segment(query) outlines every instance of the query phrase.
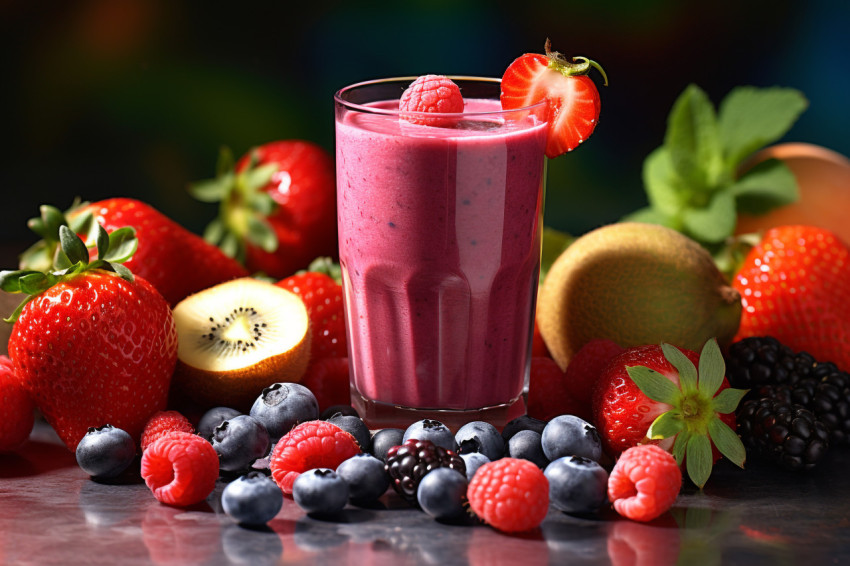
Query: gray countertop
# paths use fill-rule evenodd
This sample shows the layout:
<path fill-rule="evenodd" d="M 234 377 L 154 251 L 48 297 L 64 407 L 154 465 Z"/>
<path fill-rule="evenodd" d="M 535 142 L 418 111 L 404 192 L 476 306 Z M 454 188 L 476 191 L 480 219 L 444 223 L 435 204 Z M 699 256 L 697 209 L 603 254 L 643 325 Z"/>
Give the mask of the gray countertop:
<path fill-rule="evenodd" d="M 349 506 L 338 516 L 324 519 L 306 516 L 290 498 L 264 530 L 240 527 L 222 512 L 220 504 L 221 483 L 206 502 L 183 510 L 158 503 L 142 482 L 109 486 L 91 481 L 47 425 L 38 421 L 29 442 L 15 454 L 0 456 L 0 564 L 181 564 L 441 564 L 601 564 L 662 566 L 666 564 L 850 564 L 850 484 L 846 472 L 850 459 L 850 450 L 835 450 L 822 466 L 805 474 L 786 473 L 754 462 L 745 471 L 720 461 L 703 493 L 686 486 L 671 512 L 646 525 L 622 519 L 609 510 L 594 517 L 569 516 L 552 509 L 539 529 L 512 537 L 478 524 L 455 525 L 441 524 L 409 506 L 390 489 L 373 509 Z"/>

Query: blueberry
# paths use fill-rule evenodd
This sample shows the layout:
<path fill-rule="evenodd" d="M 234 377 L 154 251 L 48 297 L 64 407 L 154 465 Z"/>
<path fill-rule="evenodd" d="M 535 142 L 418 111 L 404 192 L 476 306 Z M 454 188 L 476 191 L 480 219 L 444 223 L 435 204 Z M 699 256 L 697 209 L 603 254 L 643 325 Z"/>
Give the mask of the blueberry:
<path fill-rule="evenodd" d="M 76 460 L 81 469 L 95 479 L 104 479 L 116 477 L 129 467 L 136 455 L 136 448 L 132 437 L 124 430 L 106 424 L 100 427 L 90 428 L 78 444 L 76 450 Z"/>
<path fill-rule="evenodd" d="M 505 444 L 518 432 L 522 430 L 532 430 L 541 434 L 546 426 L 546 422 L 526 415 L 523 415 L 508 422 L 503 429 L 502 434 Z"/>
<path fill-rule="evenodd" d="M 425 419 L 416 422 L 411 425 L 405 430 L 402 443 L 412 438 L 419 440 L 429 440 L 434 444 L 457 453 L 458 447 L 454 436 L 448 427 L 439 421 L 429 419 Z"/>
<path fill-rule="evenodd" d="M 491 461 L 499 459 L 504 456 L 505 448 L 505 442 L 503 438 L 496 428 L 492 424 L 481 421 L 473 421 L 462 426 L 455 435 L 455 439 L 459 448 L 460 455 L 476 452 L 484 454 Z"/>
<path fill-rule="evenodd" d="M 328 420 L 332 417 L 338 414 L 346 415 L 351 416 L 355 416 L 359 417 L 359 415 L 354 407 L 347 405 L 333 405 L 323 410 L 320 416 L 320 420 Z"/>
<path fill-rule="evenodd" d="M 262 458 L 268 453 L 270 446 L 269 434 L 263 424 L 249 415 L 239 415 L 222 423 L 214 429 L 212 437 L 212 445 L 219 457 L 221 470 L 227 472 L 239 472 L 249 469 L 255 461 Z"/>
<path fill-rule="evenodd" d="M 264 389 L 251 408 L 249 414 L 263 424 L 266 428 L 272 441 L 275 442 L 287 433 L 297 424 L 304 422 L 318 419 L 319 414 L 318 403 L 312 392 L 302 385 L 293 383 L 276 383 Z"/>
<path fill-rule="evenodd" d="M 272 479 L 260 472 L 250 472 L 228 484 L 222 493 L 221 502 L 225 513 L 238 522 L 248 525 L 263 525 L 275 517 L 282 507 L 283 503 L 283 493 Z"/>
<path fill-rule="evenodd" d="M 508 443 L 507 456 L 514 458 L 520 458 L 528 460 L 532 462 L 542 469 L 548 465 L 549 461 L 544 452 L 541 445 L 541 435 L 535 431 L 531 430 L 521 430 L 512 436 Z"/>
<path fill-rule="evenodd" d="M 594 426 L 580 418 L 572 415 L 562 415 L 552 419 L 546 426 L 542 434 L 542 441 L 543 450 L 547 458 L 552 461 L 565 456 L 580 456 L 598 462 L 602 455 L 602 447 L 599 433 Z"/>
<path fill-rule="evenodd" d="M 292 495 L 296 503 L 307 513 L 334 513 L 343 509 L 348 501 L 349 497 L 349 487 L 345 480 L 333 470 L 324 468 L 315 468 L 302 473 L 298 476 L 293 485 Z"/>
<path fill-rule="evenodd" d="M 378 431 L 372 436 L 371 443 L 371 451 L 374 456 L 380 460 L 386 462 L 388 452 L 390 448 L 403 444 L 404 431 L 397 428 L 386 428 Z"/>
<path fill-rule="evenodd" d="M 549 481 L 550 501 L 559 510 L 569 513 L 593 513 L 602 507 L 607 497 L 608 473 L 595 461 L 583 457 L 570 456 L 559 458 L 550 463 L 545 469 L 544 474 Z"/>
<path fill-rule="evenodd" d="M 201 418 L 197 427 L 197 434 L 209 441 L 212 439 L 213 430 L 224 421 L 228 420 L 240 415 L 241 413 L 235 409 L 227 407 L 215 407 L 207 411 Z"/>
<path fill-rule="evenodd" d="M 471 480 L 475 473 L 482 465 L 491 461 L 488 457 L 483 454 L 478 452 L 474 452 L 466 454 L 460 454 L 466 466 L 466 476 L 468 480 Z"/>
<path fill-rule="evenodd" d="M 359 416 L 337 414 L 326 420 L 354 436 L 362 451 L 367 452 L 371 449 L 371 433 L 368 427 Z"/>
<path fill-rule="evenodd" d="M 390 484 L 390 478 L 384 467 L 384 462 L 370 454 L 360 453 L 344 461 L 338 466 L 336 472 L 347 482 L 349 489 L 349 498 L 355 502 L 367 502 L 376 500 L 387 490 Z"/>
<path fill-rule="evenodd" d="M 464 506 L 468 484 L 466 476 L 458 471 L 450 468 L 441 467 L 428 472 L 420 481 L 417 491 L 417 500 L 421 508 L 429 515 L 438 520 L 446 520 L 458 518 L 466 515 Z"/>

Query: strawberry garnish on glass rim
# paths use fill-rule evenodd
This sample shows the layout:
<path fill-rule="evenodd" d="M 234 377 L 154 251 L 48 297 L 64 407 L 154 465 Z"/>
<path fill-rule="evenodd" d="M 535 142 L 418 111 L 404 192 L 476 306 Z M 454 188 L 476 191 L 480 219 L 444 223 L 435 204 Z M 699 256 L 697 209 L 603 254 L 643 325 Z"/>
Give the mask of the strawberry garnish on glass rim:
<path fill-rule="evenodd" d="M 569 61 L 561 53 L 551 51 L 551 45 L 548 39 L 545 44 L 545 54 L 525 54 L 518 58 L 506 69 L 501 82 L 501 101 L 503 109 L 510 110 L 529 106 L 547 100 L 549 128 L 546 151 L 547 157 L 552 158 L 574 149 L 589 137 L 596 127 L 601 107 L 599 93 L 594 83 L 587 75 L 592 67 L 602 74 L 604 85 L 608 85 L 607 76 L 601 65 L 587 58 L 578 56 Z"/>

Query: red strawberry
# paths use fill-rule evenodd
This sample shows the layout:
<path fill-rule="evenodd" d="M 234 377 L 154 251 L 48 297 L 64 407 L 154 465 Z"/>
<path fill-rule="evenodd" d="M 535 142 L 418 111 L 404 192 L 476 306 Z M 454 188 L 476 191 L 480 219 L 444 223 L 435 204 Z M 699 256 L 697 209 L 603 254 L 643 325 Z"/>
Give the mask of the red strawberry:
<path fill-rule="evenodd" d="M 288 277 L 275 284 L 300 296 L 307 308 L 310 318 L 312 336 L 311 349 L 311 359 L 316 360 L 328 357 L 344 357 L 348 356 L 345 326 L 345 321 L 342 288 L 338 281 L 339 267 L 328 258 L 319 258 L 310 265 L 307 270 Z"/>
<path fill-rule="evenodd" d="M 348 405 L 351 401 L 349 381 L 349 362 L 347 357 L 329 357 L 312 360 L 301 382 L 301 384 L 312 392 L 316 398 L 321 412 L 335 405 Z"/>
<path fill-rule="evenodd" d="M 0 454 L 13 451 L 27 440 L 32 430 L 34 422 L 34 405 L 28 393 L 23 387 L 15 372 L 13 364 L 7 356 L 0 354 L 0 404 L 3 412 L 0 421 Z"/>
<path fill-rule="evenodd" d="M 95 246 L 93 227 L 100 223 L 109 233 L 124 227 L 134 227 L 139 247 L 131 258 L 124 265 L 136 275 L 150 282 L 172 306 L 189 295 L 230 279 L 247 276 L 248 272 L 236 261 L 149 205 L 134 199 L 112 198 L 76 207 L 69 211 L 67 220 L 55 207 L 42 207 L 41 217 L 30 220 L 30 227 L 45 239 L 25 253 L 20 269 L 49 270 L 58 242 L 58 229 L 61 224 L 67 224 L 88 239 L 87 246 Z"/>
<path fill-rule="evenodd" d="M 44 273 L 36 271 L 7 271 L 0 274 L 2 290 L 30 295 L 8 320 L 16 320 L 9 342 L 9 351 L 17 375 L 35 403 L 69 449 L 73 450 L 89 428 L 109 424 L 125 430 L 137 440 L 150 414 L 165 408 L 171 377 L 177 361 L 177 334 L 170 307 L 153 286 L 141 277 L 134 277 L 122 264 L 133 253 L 137 244 L 131 228 L 124 228 L 108 235 L 101 227 L 98 232 L 98 260 L 89 263 L 89 253 L 82 240 L 66 225 L 59 228 L 62 250 L 57 255 L 55 271 Z"/>
<path fill-rule="evenodd" d="M 597 124 L 601 106 L 599 94 L 595 84 L 586 74 L 594 67 L 601 72 L 607 86 L 607 77 L 600 64 L 583 57 L 574 57 L 572 62 L 567 61 L 560 53 L 550 51 L 550 43 L 547 39 L 545 46 L 545 54 L 525 54 L 518 58 L 506 69 L 501 82 L 501 102 L 504 109 L 515 109 L 529 106 L 546 99 L 548 106 L 549 131 L 546 154 L 550 159 L 574 149 L 591 135 Z"/>
<path fill-rule="evenodd" d="M 807 226 L 782 226 L 767 230 L 757 245 L 750 250 L 733 282 L 734 288 L 741 294 L 743 309 L 740 326 L 735 341 L 752 336 L 772 336 L 796 351 L 807 351 L 817 359 L 832 362 L 845 371 L 850 371 L 850 249 L 833 234 L 825 229 Z"/>
<path fill-rule="evenodd" d="M 630 447 L 651 442 L 660 444 L 671 451 L 680 465 L 687 456 L 686 466 L 689 476 L 697 486 L 702 487 L 710 475 L 712 463 L 721 453 L 739 466 L 743 466 L 745 455 L 744 447 L 735 432 L 735 410 L 746 390 L 731 389 L 726 378 L 724 360 L 714 339 L 705 343 L 700 355 L 668 344 L 639 346 L 627 349 L 613 359 L 597 382 L 593 395 L 594 420 L 606 451 L 612 456 L 617 456 Z M 712 445 L 720 452 L 712 457 Z"/>
<path fill-rule="evenodd" d="M 570 394 L 567 385 L 564 373 L 553 359 L 548 357 L 532 357 L 530 372 L 527 412 L 528 416 L 547 421 L 557 416 L 567 414 L 578 415 L 583 409 Z"/>
<path fill-rule="evenodd" d="M 623 351 L 622 347 L 609 339 L 593 339 L 580 348 L 571 359 L 565 371 L 565 386 L 569 396 L 575 399 L 576 403 L 580 408 L 576 415 L 588 421 L 592 420 L 592 395 L 595 384 L 610 361 L 617 355 Z"/>
<path fill-rule="evenodd" d="M 227 254 L 244 261 L 250 271 L 260 271 L 274 278 L 286 277 L 307 266 L 313 258 L 321 256 L 337 257 L 336 195 L 334 163 L 332 157 L 318 145 L 301 140 L 285 140 L 267 143 L 253 149 L 234 165 L 229 150 L 223 150 L 218 163 L 218 176 L 214 179 L 194 184 L 191 188 L 192 195 L 205 202 L 221 202 L 221 217 L 210 224 L 205 235 L 208 241 L 221 246 Z"/>

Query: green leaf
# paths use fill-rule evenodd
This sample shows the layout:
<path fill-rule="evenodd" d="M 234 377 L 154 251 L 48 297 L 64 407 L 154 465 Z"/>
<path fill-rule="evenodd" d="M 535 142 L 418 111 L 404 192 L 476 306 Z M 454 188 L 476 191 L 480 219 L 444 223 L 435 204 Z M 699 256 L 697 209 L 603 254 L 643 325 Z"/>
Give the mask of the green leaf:
<path fill-rule="evenodd" d="M 203 234 L 203 239 L 209 243 L 217 246 L 222 240 L 225 234 L 225 227 L 223 222 L 218 218 L 216 218 L 207 225 Z"/>
<path fill-rule="evenodd" d="M 691 190 L 705 190 L 713 188 L 722 173 L 724 163 L 714 106 L 704 91 L 692 83 L 675 101 L 668 119 L 668 128 L 665 136 L 664 145 L 670 153 L 670 157 L 673 169 Z"/>
<path fill-rule="evenodd" d="M 569 246 L 575 240 L 572 236 L 544 225 L 542 233 L 542 247 L 540 273 L 540 281 L 542 282 L 552 265 Z"/>
<path fill-rule="evenodd" d="M 674 367 L 678 371 L 681 390 L 685 395 L 689 395 L 697 391 L 698 377 L 696 368 L 694 365 L 681 350 L 674 346 L 666 343 L 661 344 L 662 351 L 665 357 Z"/>
<path fill-rule="evenodd" d="M 258 191 L 267 185 L 272 179 L 274 175 L 280 169 L 277 163 L 269 163 L 263 165 L 248 169 L 244 172 L 246 185 L 250 188 Z"/>
<path fill-rule="evenodd" d="M 0 272 L 0 290 L 10 293 L 18 293 L 22 292 L 21 285 L 21 279 L 28 275 L 42 273 L 34 270 L 4 270 Z"/>
<path fill-rule="evenodd" d="M 674 409 L 663 413 L 656 418 L 650 426 L 647 432 L 647 437 L 653 440 L 668 438 L 676 435 L 685 429 L 685 423 L 681 417 L 681 413 Z"/>
<path fill-rule="evenodd" d="M 189 185 L 188 190 L 192 197 L 202 202 L 212 203 L 222 201 L 228 194 L 233 184 L 234 178 L 232 172 L 215 178 L 194 182 Z"/>
<path fill-rule="evenodd" d="M 760 163 L 751 169 L 727 189 L 735 198 L 738 211 L 744 212 L 755 215 L 763 214 L 774 208 L 796 202 L 799 198 L 799 190 L 797 181 L 794 175 L 785 163 L 774 158 Z"/>
<path fill-rule="evenodd" d="M 624 216 L 621 221 L 637 222 L 651 224 L 656 224 L 677 230 L 681 229 L 681 222 L 676 218 L 671 216 L 665 215 L 661 212 L 651 207 L 644 207 Z"/>
<path fill-rule="evenodd" d="M 121 278 L 131 282 L 134 281 L 134 275 L 127 267 L 120 263 L 111 263 L 109 264 L 112 268 Z"/>
<path fill-rule="evenodd" d="M 677 435 L 672 449 L 672 453 L 678 465 L 681 465 L 684 459 L 688 443 L 691 436 L 690 432 L 684 430 Z"/>
<path fill-rule="evenodd" d="M 58 271 L 65 270 L 73 265 L 67 256 L 61 248 L 62 247 L 56 247 L 54 255 L 52 261 L 52 269 Z"/>
<path fill-rule="evenodd" d="M 713 466 L 712 458 L 711 443 L 708 437 L 703 435 L 692 435 L 687 443 L 686 456 L 687 471 L 690 478 L 697 487 L 703 488 L 709 477 Z"/>
<path fill-rule="evenodd" d="M 246 238 L 251 243 L 260 247 L 267 252 L 271 253 L 277 249 L 278 243 L 277 237 L 271 225 L 266 221 L 256 216 L 250 216 L 248 219 L 248 232 Z"/>
<path fill-rule="evenodd" d="M 85 234 L 88 241 L 97 231 L 94 215 L 90 210 L 83 213 L 73 216 L 69 221 L 69 226 L 76 234 Z"/>
<path fill-rule="evenodd" d="M 736 223 L 735 199 L 729 191 L 719 191 L 713 194 L 707 206 L 703 208 L 687 208 L 683 214 L 683 222 L 685 231 L 692 237 L 701 242 L 714 243 L 721 242 L 733 234 Z"/>
<path fill-rule="evenodd" d="M 789 131 L 800 115 L 808 107 L 808 102 L 803 94 L 795 89 L 775 87 L 769 88 L 739 87 L 732 90 L 721 103 L 719 113 L 719 134 L 722 141 L 727 167 L 733 169 L 745 158 L 758 149 L 780 139 Z"/>
<path fill-rule="evenodd" d="M 35 295 L 44 291 L 56 282 L 56 278 L 45 273 L 39 272 L 23 275 L 19 280 L 20 291 L 28 295 Z"/>
<path fill-rule="evenodd" d="M 68 226 L 62 225 L 59 229 L 59 235 L 62 250 L 70 261 L 72 263 L 88 263 L 89 259 L 89 252 L 84 243 L 77 234 L 72 231 Z"/>
<path fill-rule="evenodd" d="M 700 354 L 699 363 L 699 391 L 707 398 L 713 398 L 721 385 L 725 376 L 725 363 L 723 357 L 716 340 L 712 338 L 705 343 Z"/>
<path fill-rule="evenodd" d="M 22 301 L 8 318 L 3 318 L 4 322 L 10 323 L 14 323 L 19 317 L 25 305 L 33 299 L 35 295 L 30 295 L 26 297 Z"/>
<path fill-rule="evenodd" d="M 241 260 L 242 251 L 242 247 L 237 236 L 236 236 L 231 232 L 226 232 L 220 244 L 220 249 L 227 255 L 238 260 Z"/>
<path fill-rule="evenodd" d="M 269 193 L 262 191 L 255 193 L 251 200 L 251 209 L 263 216 L 266 217 L 272 214 L 277 209 L 278 205 L 274 200 Z"/>
<path fill-rule="evenodd" d="M 27 227 L 32 231 L 42 238 L 46 239 L 50 237 L 48 234 L 47 228 L 44 221 L 41 217 L 32 217 L 27 222 Z"/>
<path fill-rule="evenodd" d="M 750 390 L 731 388 L 726 388 L 714 397 L 711 402 L 713 411 L 722 414 L 728 414 L 733 412 L 736 410 L 742 399 Z"/>
<path fill-rule="evenodd" d="M 643 181 L 651 208 L 667 216 L 675 216 L 681 213 L 682 208 L 686 205 L 687 193 L 674 169 L 670 152 L 665 146 L 661 146 L 652 152 L 644 161 L 642 172 Z"/>
<path fill-rule="evenodd" d="M 226 146 L 222 146 L 220 149 L 216 165 L 216 176 L 221 177 L 233 172 L 235 165 L 233 154 L 230 148 Z"/>
<path fill-rule="evenodd" d="M 104 258 L 106 257 L 110 247 L 110 237 L 107 231 L 99 224 L 97 224 L 97 234 L 96 243 L 98 258 Z"/>
<path fill-rule="evenodd" d="M 55 241 L 60 233 L 60 226 L 67 226 L 67 223 L 64 214 L 56 207 L 49 205 L 42 205 L 40 208 L 41 217 L 44 224 L 47 236 L 45 237 Z"/>
<path fill-rule="evenodd" d="M 626 369 L 629 376 L 646 396 L 655 401 L 676 406 L 681 398 L 681 390 L 666 377 L 658 372 L 644 366 L 629 366 Z"/>
<path fill-rule="evenodd" d="M 746 450 L 741 440 L 738 436 L 728 425 L 718 418 L 710 420 L 708 427 L 708 432 L 711 440 L 723 456 L 743 469 L 746 458 Z"/>
<path fill-rule="evenodd" d="M 101 258 L 111 263 L 123 263 L 127 261 L 134 255 L 138 248 L 138 239 L 134 228 L 130 227 L 123 227 L 110 233 L 109 238 L 108 250 Z"/>

